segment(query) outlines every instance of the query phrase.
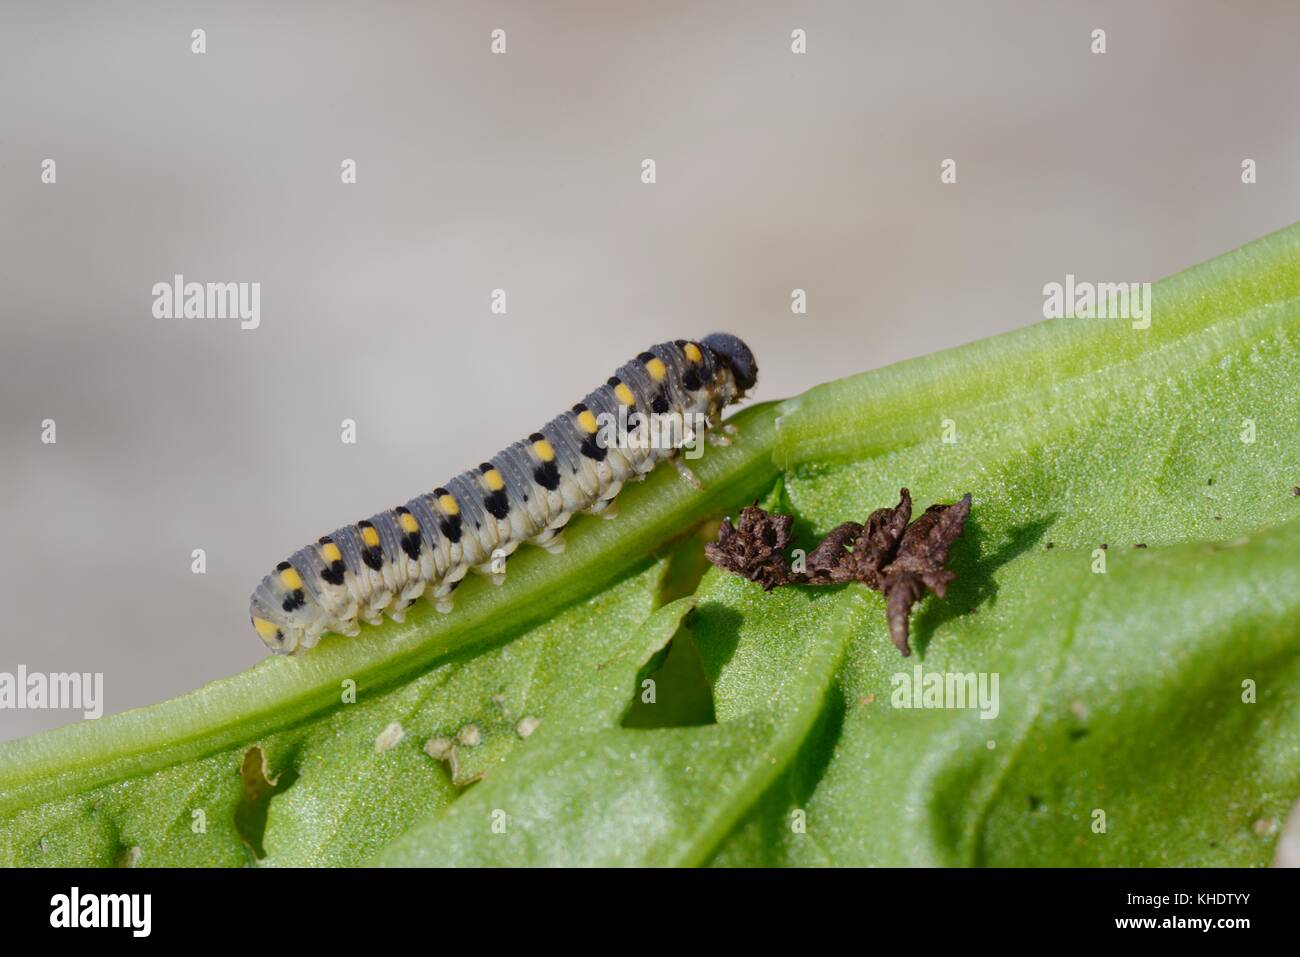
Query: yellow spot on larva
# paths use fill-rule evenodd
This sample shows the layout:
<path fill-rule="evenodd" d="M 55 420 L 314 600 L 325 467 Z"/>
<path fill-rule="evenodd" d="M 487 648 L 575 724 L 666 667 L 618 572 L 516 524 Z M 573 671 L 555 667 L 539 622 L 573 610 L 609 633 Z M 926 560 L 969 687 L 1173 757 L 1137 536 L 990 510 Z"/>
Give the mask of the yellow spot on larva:
<path fill-rule="evenodd" d="M 322 556 L 327 562 L 331 563 L 342 560 L 341 552 L 337 544 L 331 542 L 323 545 L 321 549 Z"/>
<path fill-rule="evenodd" d="M 458 504 L 453 496 L 448 493 L 439 497 L 439 504 L 443 511 L 450 515 L 456 515 L 460 512 Z"/>
<path fill-rule="evenodd" d="M 265 641 L 270 641 L 275 639 L 279 630 L 275 624 L 267 620 L 253 616 L 252 622 L 259 636 Z"/>
<path fill-rule="evenodd" d="M 683 351 L 689 361 L 693 363 L 698 363 L 702 361 L 702 354 L 698 346 L 693 343 L 688 342 L 685 346 Z"/>
<path fill-rule="evenodd" d="M 303 585 L 302 580 L 297 571 L 292 567 L 282 571 L 280 574 L 281 581 L 286 588 L 292 591 L 302 588 Z"/>
<path fill-rule="evenodd" d="M 409 533 L 415 533 L 419 531 L 419 525 L 414 516 L 409 513 L 399 514 L 399 524 L 402 531 Z"/>
<path fill-rule="evenodd" d="M 546 462 L 551 462 L 554 458 L 554 451 L 549 441 L 542 439 L 533 443 L 533 449 L 541 461 Z"/>
<path fill-rule="evenodd" d="M 493 469 L 483 474 L 484 482 L 489 490 L 495 492 L 500 490 L 504 487 L 504 483 L 500 474 L 497 470 Z"/>
<path fill-rule="evenodd" d="M 665 364 L 657 357 L 646 362 L 645 367 L 652 379 L 657 382 L 663 381 L 667 374 L 667 370 Z"/>
<path fill-rule="evenodd" d="M 619 402 L 626 406 L 635 407 L 635 397 L 625 383 L 619 383 L 614 389 L 615 395 Z"/>
<path fill-rule="evenodd" d="M 585 410 L 578 414 L 577 420 L 580 427 L 586 432 L 590 434 L 595 434 L 598 430 L 598 424 L 594 415 L 589 410 Z"/>
<path fill-rule="evenodd" d="M 380 543 L 380 539 L 376 530 L 371 526 L 360 528 L 361 537 L 364 544 L 368 547 L 377 547 Z"/>

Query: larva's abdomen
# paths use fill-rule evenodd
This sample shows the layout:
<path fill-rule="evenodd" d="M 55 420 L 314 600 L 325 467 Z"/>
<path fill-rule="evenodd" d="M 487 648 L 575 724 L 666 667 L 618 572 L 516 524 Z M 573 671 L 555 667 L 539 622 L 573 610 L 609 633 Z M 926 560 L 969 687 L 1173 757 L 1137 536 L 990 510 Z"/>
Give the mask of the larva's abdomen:
<path fill-rule="evenodd" d="M 560 533 L 574 512 L 613 513 L 609 507 L 626 481 L 643 476 L 678 450 L 674 443 L 633 441 L 637 416 L 673 417 L 697 435 L 755 384 L 757 371 L 751 351 L 735 336 L 716 334 L 697 342 L 679 340 L 654 346 L 625 365 L 573 407 L 479 465 L 400 506 L 338 530 L 299 550 L 262 580 L 251 599 L 251 617 L 257 633 L 272 650 L 285 654 L 314 646 L 324 632 L 355 634 L 361 621 L 378 624 L 384 615 L 400 620 L 417 597 L 428 595 L 441 610 L 449 610 L 451 592 L 470 569 L 502 578 L 506 558 L 525 541 L 557 551 L 563 546 Z"/>

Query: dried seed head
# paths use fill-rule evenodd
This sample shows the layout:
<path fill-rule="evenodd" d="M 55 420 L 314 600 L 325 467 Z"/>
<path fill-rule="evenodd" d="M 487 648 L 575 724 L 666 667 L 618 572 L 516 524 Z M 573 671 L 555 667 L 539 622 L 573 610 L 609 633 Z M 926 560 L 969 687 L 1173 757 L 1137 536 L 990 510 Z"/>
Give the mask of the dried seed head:
<path fill-rule="evenodd" d="M 793 519 L 789 516 L 771 515 L 755 504 L 742 508 L 738 527 L 733 526 L 730 519 L 724 520 L 719 529 L 718 542 L 706 544 L 705 551 L 709 561 L 721 568 L 762 585 L 766 591 L 792 581 L 792 573 L 782 552 L 791 542 L 790 530 Z"/>
<path fill-rule="evenodd" d="M 856 581 L 885 594 L 892 641 L 904 656 L 910 655 L 908 620 L 912 606 L 929 590 L 942 597 L 955 575 L 945 567 L 953 541 L 962 534 L 972 504 L 969 493 L 953 505 L 933 504 L 920 518 L 909 524 L 913 505 L 907 488 L 902 488 L 898 505 L 873 511 L 864 526 L 850 521 L 832 530 L 806 558 L 804 572 L 793 571 L 781 552 L 790 545 L 791 516 L 770 515 L 756 505 L 743 508 L 738 528 L 727 521 L 720 528 L 717 542 L 706 545 L 706 556 L 715 565 L 760 584 L 767 590 L 786 584 L 830 585 Z"/>

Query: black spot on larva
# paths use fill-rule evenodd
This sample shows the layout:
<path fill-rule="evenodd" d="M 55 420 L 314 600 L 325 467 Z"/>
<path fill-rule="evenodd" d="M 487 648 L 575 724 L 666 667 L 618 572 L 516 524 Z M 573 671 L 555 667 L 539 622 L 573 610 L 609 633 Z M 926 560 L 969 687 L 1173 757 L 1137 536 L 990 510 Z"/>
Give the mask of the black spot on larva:
<path fill-rule="evenodd" d="M 653 398 L 651 406 L 652 412 L 663 414 L 668 412 L 669 408 L 669 403 L 662 393 Z"/>
<path fill-rule="evenodd" d="M 289 569 L 291 566 L 288 561 L 283 561 L 276 565 L 276 572 L 282 572 Z"/>
<path fill-rule="evenodd" d="M 504 519 L 508 516 L 510 509 L 506 490 L 502 488 L 486 496 L 483 501 L 485 509 L 497 519 Z"/>
<path fill-rule="evenodd" d="M 382 547 L 378 545 L 367 547 L 363 546 L 360 553 L 364 564 L 371 569 L 378 571 L 382 569 L 383 557 Z M 364 520 L 357 523 L 358 530 L 373 529 L 373 523 Z"/>
<path fill-rule="evenodd" d="M 333 539 L 329 536 L 323 536 L 318 539 L 318 545 L 327 545 L 333 543 Z"/>
<path fill-rule="evenodd" d="M 344 583 L 345 569 L 345 565 L 341 559 L 335 561 L 321 571 L 321 578 L 332 585 L 340 586 Z"/>
<path fill-rule="evenodd" d="M 283 602 L 283 609 L 287 612 L 292 612 L 302 607 L 305 603 L 305 597 L 304 593 L 301 589 L 297 589 L 285 598 Z"/>
<path fill-rule="evenodd" d="M 588 411 L 588 407 L 583 403 L 578 403 L 573 406 L 571 411 L 576 414 Z"/>
<path fill-rule="evenodd" d="M 559 474 L 555 463 L 553 461 L 543 463 L 534 470 L 533 476 L 539 485 L 548 490 L 553 491 L 557 489 L 559 484 Z"/>
<path fill-rule="evenodd" d="M 451 494 L 445 487 L 439 487 L 434 490 L 433 494 L 439 497 Z"/>
<path fill-rule="evenodd" d="M 401 546 L 406 555 L 412 560 L 418 560 L 421 551 L 422 541 L 419 532 L 410 532 L 404 534 L 401 539 Z"/>
<path fill-rule="evenodd" d="M 701 382 L 696 372 L 692 369 L 688 369 L 683 377 L 682 381 L 685 388 L 689 391 L 695 391 L 701 388 Z"/>
<path fill-rule="evenodd" d="M 478 467 L 481 473 L 485 474 L 493 470 L 494 466 L 489 462 L 480 463 Z"/>
<path fill-rule="evenodd" d="M 611 376 L 607 381 L 607 385 L 611 387 L 611 388 L 616 387 L 621 383 L 621 379 L 616 376 Z"/>
<path fill-rule="evenodd" d="M 585 436 L 581 445 L 581 451 L 584 456 L 598 462 L 604 460 L 607 454 L 607 450 L 596 442 L 594 436 Z"/>
<path fill-rule="evenodd" d="M 535 432 L 529 435 L 529 441 L 534 442 L 545 441 L 545 436 L 539 432 Z"/>
<path fill-rule="evenodd" d="M 679 339 L 674 340 L 674 344 L 680 349 L 684 349 L 687 344 L 687 340 Z"/>
<path fill-rule="evenodd" d="M 439 526 L 442 533 L 448 540 L 454 544 L 460 541 L 462 534 L 462 521 L 459 515 L 443 516 L 439 522 Z"/>
<path fill-rule="evenodd" d="M 647 351 L 641 353 L 637 356 L 637 360 L 643 363 L 647 363 L 655 359 L 657 357 L 652 353 Z"/>

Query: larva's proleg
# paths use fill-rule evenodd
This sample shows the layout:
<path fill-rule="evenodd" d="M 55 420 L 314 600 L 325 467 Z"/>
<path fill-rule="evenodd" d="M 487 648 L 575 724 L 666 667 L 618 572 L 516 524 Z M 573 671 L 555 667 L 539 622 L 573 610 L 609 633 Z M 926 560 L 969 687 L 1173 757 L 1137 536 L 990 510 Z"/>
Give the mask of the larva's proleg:
<path fill-rule="evenodd" d="M 758 371 L 751 350 L 736 336 L 715 333 L 697 342 L 683 340 L 655 345 L 618 369 L 614 376 L 540 429 L 443 485 L 398 507 L 337 530 L 296 552 L 262 580 L 251 598 L 251 620 L 259 636 L 276 653 L 292 653 L 314 646 L 325 632 L 356 635 L 360 622 L 379 624 L 385 615 L 400 621 L 411 604 L 423 595 L 441 611 L 451 611 L 453 590 L 471 569 L 504 581 L 509 558 L 522 542 L 535 544 L 557 554 L 564 549 L 564 528 L 574 513 L 587 512 L 609 518 L 617 514 L 617 497 L 626 482 L 641 479 L 661 462 L 700 441 L 719 420 L 722 410 L 754 387 Z"/>

